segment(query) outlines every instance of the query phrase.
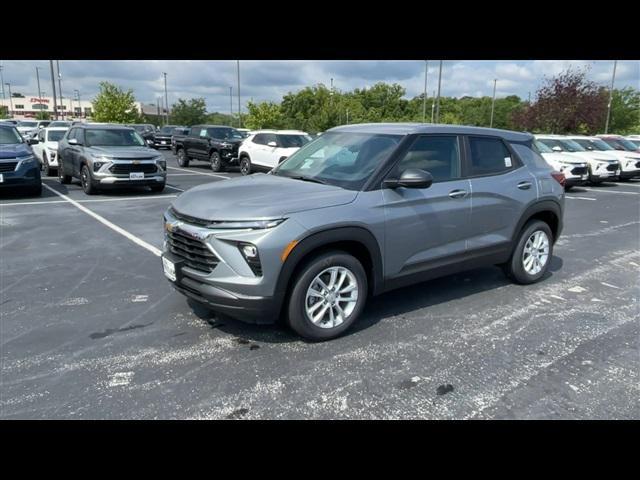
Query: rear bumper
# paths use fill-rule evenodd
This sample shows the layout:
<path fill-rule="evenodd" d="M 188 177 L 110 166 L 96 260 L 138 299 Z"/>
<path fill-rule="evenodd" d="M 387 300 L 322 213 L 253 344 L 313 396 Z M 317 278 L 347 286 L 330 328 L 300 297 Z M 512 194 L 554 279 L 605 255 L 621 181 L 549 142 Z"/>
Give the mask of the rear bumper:
<path fill-rule="evenodd" d="M 281 304 L 275 297 L 249 296 L 222 287 L 203 283 L 182 272 L 182 263 L 180 258 L 168 252 L 164 252 L 162 256 L 174 262 L 176 271 L 176 281 L 168 280 L 175 290 L 215 311 L 244 322 L 256 324 L 274 324 L 278 318 Z"/>

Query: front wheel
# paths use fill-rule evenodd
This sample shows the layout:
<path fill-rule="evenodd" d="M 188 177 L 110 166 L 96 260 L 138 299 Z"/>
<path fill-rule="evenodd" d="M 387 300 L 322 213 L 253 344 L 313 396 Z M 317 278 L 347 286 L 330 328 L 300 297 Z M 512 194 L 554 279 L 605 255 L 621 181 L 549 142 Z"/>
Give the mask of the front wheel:
<path fill-rule="evenodd" d="M 97 189 L 93 183 L 89 169 L 87 165 L 83 165 L 81 171 L 80 180 L 81 178 L 81 184 L 84 192 L 88 195 L 92 195 L 97 193 Z"/>
<path fill-rule="evenodd" d="M 361 313 L 365 305 L 368 291 L 367 277 L 362 265 L 355 257 L 340 251 L 331 251 L 313 258 L 305 264 L 297 277 L 288 302 L 288 323 L 293 330 L 304 338 L 314 341 L 328 340 L 339 336 L 352 326 Z"/>
<path fill-rule="evenodd" d="M 176 154 L 177 158 L 177 162 L 180 167 L 188 167 L 189 165 L 189 160 L 186 156 L 184 149 L 183 150 L 182 148 L 178 150 Z"/>
<path fill-rule="evenodd" d="M 219 154 L 220 153 L 213 151 L 210 156 L 211 168 L 212 172 L 219 172 L 223 170 L 223 166 L 221 158 Z"/>
<path fill-rule="evenodd" d="M 43 169 L 46 177 L 47 176 L 51 176 L 53 172 L 53 170 L 50 165 L 47 157 L 45 153 L 43 156 Z"/>
<path fill-rule="evenodd" d="M 240 171 L 242 175 L 247 175 L 251 173 L 251 163 L 249 157 L 242 157 L 240 160 Z"/>
<path fill-rule="evenodd" d="M 547 271 L 553 254 L 553 235 L 548 224 L 539 220 L 530 220 L 522 230 L 510 259 L 503 267 L 506 274 L 517 283 L 522 284 L 530 284 L 539 281 Z"/>

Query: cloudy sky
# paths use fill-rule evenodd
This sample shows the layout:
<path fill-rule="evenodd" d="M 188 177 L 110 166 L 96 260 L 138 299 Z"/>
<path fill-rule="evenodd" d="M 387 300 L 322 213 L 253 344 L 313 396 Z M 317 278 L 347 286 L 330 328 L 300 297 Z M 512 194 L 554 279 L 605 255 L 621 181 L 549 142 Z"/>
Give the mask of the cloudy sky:
<path fill-rule="evenodd" d="M 236 61 L 60 61 L 64 97 L 78 89 L 83 99 L 91 99 L 96 95 L 99 81 L 106 80 L 133 90 L 137 100 L 153 104 L 157 98 L 164 95 L 162 72 L 166 72 L 170 104 L 181 98 L 204 97 L 209 111 L 229 112 L 229 86 L 233 87 L 233 110 L 237 110 L 237 92 Z M 423 93 L 425 61 L 268 61 L 240 61 L 240 85 L 243 109 L 246 101 L 280 100 L 283 94 L 311 85 L 323 83 L 329 87 L 332 77 L 335 87 L 343 91 L 369 86 L 380 81 L 399 83 L 406 88 L 408 98 Z M 555 75 L 570 66 L 578 68 L 588 67 L 590 79 L 604 85 L 609 85 L 614 61 L 448 61 L 443 62 L 442 96 L 474 96 L 491 95 L 494 77 L 498 79 L 497 96 L 517 95 L 526 99 L 530 92 L 533 97 L 544 76 Z M 22 93 L 28 96 L 37 94 L 35 67 L 40 66 L 41 89 L 51 96 L 49 61 L 1 61 L 4 82 L 10 82 L 12 91 Z M 640 89 L 640 61 L 624 61 L 618 62 L 615 87 L 631 86 Z M 429 64 L 428 87 L 430 94 L 437 88 L 438 62 L 432 60 Z"/>

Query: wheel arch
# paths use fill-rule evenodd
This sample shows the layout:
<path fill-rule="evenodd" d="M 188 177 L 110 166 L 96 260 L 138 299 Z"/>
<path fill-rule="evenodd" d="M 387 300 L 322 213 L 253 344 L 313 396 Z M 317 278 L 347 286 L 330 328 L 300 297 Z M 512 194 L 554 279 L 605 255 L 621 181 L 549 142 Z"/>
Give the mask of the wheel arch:
<path fill-rule="evenodd" d="M 513 239 L 513 243 L 515 244 L 518 235 L 522 230 L 525 224 L 533 219 L 538 219 L 548 224 L 552 231 L 554 244 L 556 242 L 562 230 L 562 208 L 558 202 L 551 200 L 545 200 L 543 201 L 537 202 L 527 208 L 521 217 L 514 232 Z"/>

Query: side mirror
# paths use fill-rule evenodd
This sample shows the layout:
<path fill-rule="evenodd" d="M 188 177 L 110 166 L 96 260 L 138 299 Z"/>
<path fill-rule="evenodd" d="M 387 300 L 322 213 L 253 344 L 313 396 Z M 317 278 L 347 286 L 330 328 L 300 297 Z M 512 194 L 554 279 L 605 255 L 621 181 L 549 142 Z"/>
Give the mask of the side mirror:
<path fill-rule="evenodd" d="M 34 145 L 39 143 L 39 140 L 36 138 L 31 138 L 30 140 L 29 138 L 28 144 L 30 145 Z"/>
<path fill-rule="evenodd" d="M 69 139 L 68 142 L 69 145 L 78 145 L 78 143 L 77 139 L 73 138 L 74 139 Z"/>
<path fill-rule="evenodd" d="M 268 146 L 273 147 L 277 147 L 277 143 L 275 141 L 271 141 L 267 143 Z"/>
<path fill-rule="evenodd" d="M 562 152 L 562 150 L 559 146 L 556 146 L 552 147 L 552 149 L 554 152 Z"/>
<path fill-rule="evenodd" d="M 394 189 L 399 187 L 412 188 L 417 188 L 421 189 L 428 188 L 433 184 L 433 176 L 429 172 L 420 169 L 410 168 L 411 169 L 404 170 L 398 179 L 386 179 L 383 184 L 385 187 Z"/>

